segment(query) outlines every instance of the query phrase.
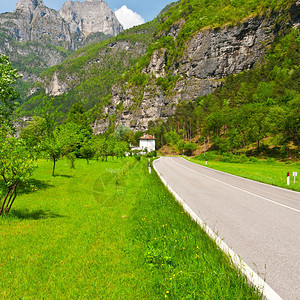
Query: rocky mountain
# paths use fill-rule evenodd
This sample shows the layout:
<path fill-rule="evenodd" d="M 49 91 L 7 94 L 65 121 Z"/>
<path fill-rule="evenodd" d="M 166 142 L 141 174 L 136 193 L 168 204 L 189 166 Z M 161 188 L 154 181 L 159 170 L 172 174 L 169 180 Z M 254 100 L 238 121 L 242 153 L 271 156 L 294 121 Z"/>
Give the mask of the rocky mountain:
<path fill-rule="evenodd" d="M 122 26 L 119 22 L 115 15 L 108 6 L 106 2 L 102 0 L 87 0 L 83 3 L 76 1 L 67 0 L 59 11 L 59 15 L 69 24 L 72 35 L 78 34 L 82 40 L 87 37 L 93 33 L 101 32 L 109 36 L 115 36 L 123 30 Z"/>
<path fill-rule="evenodd" d="M 93 130 L 97 133 L 103 133 L 109 125 L 111 116 L 115 116 L 115 122 L 126 126 L 135 131 L 147 131 L 149 122 L 159 120 L 166 121 L 175 111 L 177 104 L 182 101 L 195 100 L 200 97 L 210 94 L 218 87 L 222 86 L 225 78 L 230 75 L 239 73 L 245 70 L 249 70 L 262 62 L 261 60 L 276 38 L 290 28 L 298 27 L 300 20 L 300 1 L 296 1 L 288 10 L 275 12 L 269 12 L 244 19 L 240 24 L 233 26 L 232 24 L 214 28 L 205 28 L 198 31 L 185 42 L 183 51 L 176 58 L 172 57 L 172 48 L 179 36 L 184 24 L 183 20 L 170 26 L 168 30 L 161 35 L 172 38 L 171 49 L 167 46 L 154 50 L 146 66 L 139 71 L 140 76 L 145 78 L 143 82 L 129 83 L 122 81 L 112 88 L 111 99 L 111 105 L 104 108 L 103 113 L 107 118 L 95 122 Z"/>
<path fill-rule="evenodd" d="M 154 21 L 125 31 L 113 38 L 94 44 L 85 47 L 71 54 L 62 64 L 54 66 L 44 72 L 31 88 L 29 95 L 22 107 L 22 114 L 27 116 L 33 114 L 36 107 L 40 106 L 42 98 L 54 97 L 56 105 L 62 105 L 62 109 L 66 114 L 71 105 L 79 101 L 83 102 L 86 109 L 92 110 L 95 117 L 109 101 L 109 96 L 112 86 L 118 82 L 125 72 L 135 65 L 141 57 L 143 57 L 152 40 L 153 34 L 157 27 L 158 21 Z M 103 118 L 101 112 L 99 117 Z"/>
<path fill-rule="evenodd" d="M 114 14 L 105 2 L 101 0 L 89 0 L 82 3 L 68 0 L 58 12 L 45 6 L 42 0 L 19 0 L 13 12 L 0 14 L 0 53 L 8 55 L 13 63 L 21 72 L 25 73 L 25 80 L 35 80 L 37 75 L 44 69 L 60 63 L 64 60 L 71 51 L 78 49 L 90 41 L 98 41 L 108 37 L 114 36 L 121 32 L 123 29 Z"/>
<path fill-rule="evenodd" d="M 33 96 L 29 98 L 23 109 L 28 112 L 38 105 L 41 97 L 56 96 L 57 104 L 63 104 L 65 111 L 73 101 L 81 100 L 88 109 L 92 109 L 94 115 L 97 119 L 94 124 L 94 133 L 103 133 L 112 125 L 122 124 L 136 131 L 144 131 L 148 129 L 149 122 L 159 120 L 165 121 L 174 114 L 177 104 L 183 101 L 193 101 L 210 94 L 223 85 L 227 77 L 254 69 L 264 64 L 267 54 L 276 40 L 293 30 L 297 30 L 300 20 L 300 1 L 289 0 L 268 2 L 263 0 L 254 1 L 206 1 L 192 0 L 177 2 L 156 19 L 154 23 L 145 24 L 130 31 L 126 31 L 117 37 L 104 43 L 77 52 L 62 64 L 47 71 L 36 84 Z M 116 74 L 109 73 L 110 65 Z M 113 65 L 114 57 L 117 57 L 117 63 Z M 105 61 L 112 61 L 107 66 Z M 143 40 L 144 32 L 147 38 Z"/>

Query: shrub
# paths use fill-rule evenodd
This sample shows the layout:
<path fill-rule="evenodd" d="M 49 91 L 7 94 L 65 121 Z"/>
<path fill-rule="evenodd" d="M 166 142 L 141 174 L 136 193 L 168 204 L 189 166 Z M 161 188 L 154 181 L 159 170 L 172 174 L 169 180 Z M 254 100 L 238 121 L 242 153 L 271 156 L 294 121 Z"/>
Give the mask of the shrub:
<path fill-rule="evenodd" d="M 268 157 L 266 161 L 268 165 L 269 164 L 274 164 L 276 162 L 275 158 L 269 157 Z"/>
<path fill-rule="evenodd" d="M 249 162 L 254 163 L 256 163 L 260 160 L 257 158 L 252 156 L 250 157 L 249 158 Z"/>

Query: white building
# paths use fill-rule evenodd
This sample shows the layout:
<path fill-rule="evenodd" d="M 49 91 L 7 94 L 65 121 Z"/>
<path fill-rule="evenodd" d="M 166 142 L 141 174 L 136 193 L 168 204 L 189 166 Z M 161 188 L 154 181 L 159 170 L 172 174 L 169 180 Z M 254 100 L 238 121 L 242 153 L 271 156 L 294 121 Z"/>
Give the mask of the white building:
<path fill-rule="evenodd" d="M 150 152 L 155 150 L 155 137 L 151 136 L 152 135 L 145 134 L 145 135 L 139 138 L 139 149 L 143 151 L 143 150 L 147 150 L 147 152 Z"/>

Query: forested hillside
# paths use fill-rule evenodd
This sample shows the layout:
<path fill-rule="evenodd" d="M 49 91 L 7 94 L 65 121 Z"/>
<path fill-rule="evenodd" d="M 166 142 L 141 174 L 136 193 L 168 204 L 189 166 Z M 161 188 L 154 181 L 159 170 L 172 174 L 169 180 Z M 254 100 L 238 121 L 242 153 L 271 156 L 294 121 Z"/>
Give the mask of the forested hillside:
<path fill-rule="evenodd" d="M 29 96 L 21 108 L 23 115 L 34 115 L 36 111 L 42 103 L 42 99 L 50 98 L 54 96 L 54 102 L 56 106 L 62 105 L 62 111 L 67 112 L 74 103 L 81 101 L 87 110 L 92 109 L 94 115 L 105 105 L 109 105 L 111 88 L 120 78 L 122 74 L 133 66 L 144 54 L 152 38 L 153 33 L 156 29 L 159 20 L 156 20 L 125 31 L 115 37 L 105 41 L 87 46 L 77 51 L 70 56 L 60 65 L 55 66 L 42 73 L 41 78 L 32 88 L 34 94 Z M 58 90 L 52 82 L 53 76 L 57 76 Z"/>
<path fill-rule="evenodd" d="M 251 0 L 243 1 L 236 0 L 188 1 L 183 0 L 170 5 L 153 21 L 126 31 L 114 38 L 77 51 L 60 65 L 47 70 L 32 89 L 32 94 L 21 108 L 22 115 L 34 115 L 44 99 L 53 98 L 56 106 L 62 105 L 61 110 L 67 112 L 74 103 L 81 101 L 96 121 L 94 125 L 95 133 L 103 133 L 120 125 L 128 127 L 134 132 L 145 131 L 156 135 L 159 148 L 168 143 L 178 154 L 185 148 L 196 150 L 206 139 L 210 148 L 220 151 L 265 153 L 282 157 L 296 155 L 299 150 L 299 32 L 300 8 L 299 1 L 292 0 L 256 1 Z"/>

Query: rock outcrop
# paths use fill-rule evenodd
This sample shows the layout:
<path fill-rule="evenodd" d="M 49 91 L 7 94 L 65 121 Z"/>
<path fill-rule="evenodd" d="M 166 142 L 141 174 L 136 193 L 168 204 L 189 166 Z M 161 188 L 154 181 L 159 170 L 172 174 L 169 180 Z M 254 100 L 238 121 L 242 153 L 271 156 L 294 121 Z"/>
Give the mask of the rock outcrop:
<path fill-rule="evenodd" d="M 59 11 L 60 16 L 70 25 L 70 29 L 72 34 L 76 34 L 80 33 L 84 37 L 86 37 L 92 33 L 101 32 L 105 34 L 110 36 L 114 36 L 120 33 L 123 29 L 122 25 L 119 22 L 112 10 L 108 7 L 107 3 L 101 0 L 87 0 L 83 3 L 76 1 L 67 0 Z"/>
<path fill-rule="evenodd" d="M 13 13 L 0 14 L 0 20 L 1 32 L 11 37 L 16 41 L 21 43 L 34 41 L 39 42 L 46 42 L 56 46 L 62 46 L 68 49 L 73 49 L 72 37 L 69 26 L 65 20 L 59 16 L 58 12 L 45 6 L 41 0 L 19 0 Z"/>

